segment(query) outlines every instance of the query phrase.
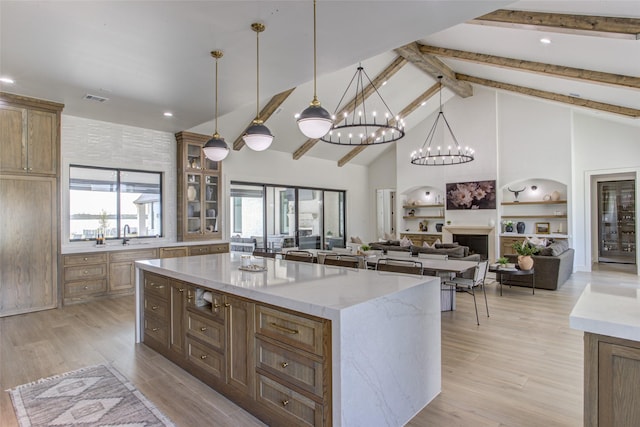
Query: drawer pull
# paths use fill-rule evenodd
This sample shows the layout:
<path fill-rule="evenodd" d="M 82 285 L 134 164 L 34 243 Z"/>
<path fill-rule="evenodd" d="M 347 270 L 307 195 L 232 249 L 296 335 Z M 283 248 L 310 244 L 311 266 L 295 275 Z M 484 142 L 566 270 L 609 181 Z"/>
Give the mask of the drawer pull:
<path fill-rule="evenodd" d="M 289 400 L 283 400 L 282 403 L 283 406 L 287 406 L 289 404 Z"/>
<path fill-rule="evenodd" d="M 226 303 L 225 302 L 224 307 L 228 307 L 227 308 L 231 306 L 231 304 L 230 303 Z"/>
<path fill-rule="evenodd" d="M 207 331 L 208 328 L 206 327 L 201 327 L 200 329 L 202 332 Z"/>
<path fill-rule="evenodd" d="M 205 354 L 204 354 L 200 356 L 200 359 L 203 360 L 207 359 L 208 356 Z"/>
<path fill-rule="evenodd" d="M 159 285 L 152 282 L 151 285 L 153 288 L 158 289 L 163 289 L 164 287 L 164 285 Z"/>
<path fill-rule="evenodd" d="M 216 309 L 220 307 L 220 304 L 218 303 L 214 303 L 213 306 L 214 309 Z"/>
<path fill-rule="evenodd" d="M 88 286 L 84 286 L 83 288 L 84 290 L 88 290 L 90 288 Z"/>
<path fill-rule="evenodd" d="M 152 328 L 152 332 L 156 332 L 159 331 L 159 328 L 155 327 L 157 328 Z"/>
<path fill-rule="evenodd" d="M 282 362 L 281 365 L 282 368 L 285 368 L 290 365 L 289 364 L 288 362 Z"/>
<path fill-rule="evenodd" d="M 84 257 L 83 260 L 86 261 L 89 259 L 86 257 Z"/>
<path fill-rule="evenodd" d="M 87 275 L 89 273 L 87 272 L 89 271 L 85 270 L 84 269 L 83 274 Z"/>
<path fill-rule="evenodd" d="M 154 310 L 156 310 L 160 307 L 156 305 L 155 305 L 151 307 L 153 311 Z"/>
<path fill-rule="evenodd" d="M 184 288 L 178 288 L 178 292 L 183 293 L 184 292 Z"/>
<path fill-rule="evenodd" d="M 274 322 L 271 322 L 270 325 L 274 328 L 289 334 L 298 334 L 299 332 L 298 330 L 292 329 L 279 325 Z"/>
<path fill-rule="evenodd" d="M 188 301 L 190 301 L 194 298 L 192 296 L 188 295 L 187 298 Z"/>

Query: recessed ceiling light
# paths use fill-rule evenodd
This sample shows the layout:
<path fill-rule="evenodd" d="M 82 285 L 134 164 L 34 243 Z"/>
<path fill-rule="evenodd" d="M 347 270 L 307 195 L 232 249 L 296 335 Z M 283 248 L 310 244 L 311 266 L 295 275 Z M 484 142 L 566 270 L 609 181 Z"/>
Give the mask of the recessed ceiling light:
<path fill-rule="evenodd" d="M 382 84 L 382 86 L 386 85 L 387 83 L 386 79 Z"/>
<path fill-rule="evenodd" d="M 541 38 L 540 41 L 542 44 L 550 44 L 551 42 L 551 40 L 550 39 L 545 37 L 546 38 Z"/>
<path fill-rule="evenodd" d="M 167 117 L 173 117 L 173 113 L 171 112 L 164 112 L 164 116 Z"/>
<path fill-rule="evenodd" d="M 13 84 L 16 82 L 12 79 L 7 77 L 1 77 L 0 80 L 0 82 L 9 84 Z"/>

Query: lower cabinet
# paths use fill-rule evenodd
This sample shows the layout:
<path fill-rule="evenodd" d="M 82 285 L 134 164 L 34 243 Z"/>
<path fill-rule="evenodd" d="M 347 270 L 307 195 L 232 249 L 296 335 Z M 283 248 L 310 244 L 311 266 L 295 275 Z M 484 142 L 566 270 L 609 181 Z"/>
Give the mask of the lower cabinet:
<path fill-rule="evenodd" d="M 153 273 L 144 272 L 144 343 L 157 351 L 270 425 L 331 426 L 331 334 L 330 321 L 298 313 L 217 291 L 213 291 Z"/>
<path fill-rule="evenodd" d="M 638 385 L 640 381 L 640 342 L 588 333 L 584 334 L 585 345 L 584 366 L 585 371 L 584 388 L 584 425 L 591 427 L 599 426 L 604 427 L 630 427 L 640 425 L 640 389 Z"/>

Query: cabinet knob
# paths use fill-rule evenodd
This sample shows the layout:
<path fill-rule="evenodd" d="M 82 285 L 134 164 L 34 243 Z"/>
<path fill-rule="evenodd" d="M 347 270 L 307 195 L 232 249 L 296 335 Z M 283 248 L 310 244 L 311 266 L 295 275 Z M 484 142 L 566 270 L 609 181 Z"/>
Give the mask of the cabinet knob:
<path fill-rule="evenodd" d="M 228 308 L 229 307 L 232 305 L 229 303 L 225 303 L 224 306 Z"/>
<path fill-rule="evenodd" d="M 160 307 L 156 305 L 155 305 L 153 307 L 152 305 L 152 310 L 156 310 Z"/>
<path fill-rule="evenodd" d="M 179 287 L 178 292 L 183 293 L 184 292 L 184 288 L 180 288 Z"/>
<path fill-rule="evenodd" d="M 86 261 L 89 259 L 86 257 L 84 257 L 83 260 Z"/>
<path fill-rule="evenodd" d="M 200 329 L 202 332 L 207 331 L 207 327 L 201 327 Z"/>
<path fill-rule="evenodd" d="M 85 270 L 84 269 L 83 274 L 87 275 L 89 273 L 87 272 L 89 271 Z"/>
<path fill-rule="evenodd" d="M 87 290 L 90 288 L 88 286 L 84 286 L 83 290 L 84 289 Z"/>
<path fill-rule="evenodd" d="M 205 354 L 204 354 L 200 356 L 200 359 L 203 360 L 207 359 L 208 356 Z"/>
<path fill-rule="evenodd" d="M 283 406 L 287 406 L 289 404 L 289 400 L 283 400 L 282 403 Z"/>
<path fill-rule="evenodd" d="M 288 362 L 282 362 L 281 365 L 282 368 L 285 368 L 290 365 L 289 364 Z"/>
<path fill-rule="evenodd" d="M 220 307 L 220 304 L 216 303 L 214 303 L 213 306 L 214 309 L 216 309 Z"/>
<path fill-rule="evenodd" d="M 159 328 L 155 327 L 157 328 L 153 328 L 152 331 L 152 332 L 156 332 L 159 331 Z"/>

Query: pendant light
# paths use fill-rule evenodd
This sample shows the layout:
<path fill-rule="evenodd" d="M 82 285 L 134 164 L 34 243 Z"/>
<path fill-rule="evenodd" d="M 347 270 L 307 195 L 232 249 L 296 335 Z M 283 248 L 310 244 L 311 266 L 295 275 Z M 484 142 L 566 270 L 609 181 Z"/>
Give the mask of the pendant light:
<path fill-rule="evenodd" d="M 270 131 L 259 117 L 259 34 L 265 30 L 265 25 L 258 23 L 253 23 L 251 26 L 252 30 L 256 32 L 257 48 L 257 76 L 256 105 L 256 117 L 246 131 L 242 138 L 247 146 L 254 151 L 262 151 L 267 149 L 271 144 L 274 137 Z"/>
<path fill-rule="evenodd" d="M 297 123 L 300 130 L 303 134 L 309 138 L 318 139 L 327 134 L 333 125 L 333 121 L 329 112 L 322 107 L 320 102 L 317 97 L 317 69 L 316 14 L 316 0 L 313 0 L 313 37 L 314 43 L 313 47 L 314 63 L 314 90 L 313 99 L 308 107 L 301 112 L 297 117 Z"/>
<path fill-rule="evenodd" d="M 213 161 L 220 161 L 227 157 L 229 151 L 229 147 L 223 138 L 218 134 L 218 59 L 223 56 L 223 52 L 218 50 L 211 52 L 211 56 L 216 59 L 215 72 L 215 131 L 211 139 L 207 141 L 203 148 L 204 153 L 207 158 Z"/>
<path fill-rule="evenodd" d="M 462 148 L 458 142 L 442 110 L 442 76 L 438 76 L 440 91 L 440 108 L 438 115 L 427 136 L 421 148 L 411 154 L 410 164 L 425 166 L 444 166 L 468 163 L 474 160 L 474 150 L 468 147 Z M 442 146 L 432 147 L 433 140 L 437 130 L 437 126 L 441 118 L 445 122 L 442 126 L 444 131 L 446 126 L 451 138 L 455 144 L 455 148 L 450 145 L 445 150 Z"/>

